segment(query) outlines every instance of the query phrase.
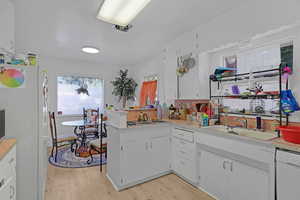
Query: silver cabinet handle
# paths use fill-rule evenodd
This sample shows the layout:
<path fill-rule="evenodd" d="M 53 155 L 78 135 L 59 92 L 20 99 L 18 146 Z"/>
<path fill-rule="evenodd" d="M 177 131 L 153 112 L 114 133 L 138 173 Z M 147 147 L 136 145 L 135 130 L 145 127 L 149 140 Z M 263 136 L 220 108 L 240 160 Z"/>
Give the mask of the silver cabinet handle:
<path fill-rule="evenodd" d="M 5 182 L 5 178 L 3 178 L 0 182 L 0 188 L 2 188 L 4 186 Z"/>
<path fill-rule="evenodd" d="M 223 161 L 223 167 L 224 171 L 226 169 L 225 162 L 227 161 Z"/>
<path fill-rule="evenodd" d="M 288 162 L 283 162 L 286 164 L 290 166 L 297 167 L 295 168 L 300 168 L 300 166 L 296 164 Z"/>
<path fill-rule="evenodd" d="M 233 172 L 233 162 L 231 162 L 230 169 L 231 172 Z"/>
<path fill-rule="evenodd" d="M 10 188 L 10 199 L 14 199 L 13 198 L 15 195 L 15 187 L 11 185 Z"/>
<path fill-rule="evenodd" d="M 186 154 L 186 152 L 182 150 L 179 151 L 183 154 Z"/>
<path fill-rule="evenodd" d="M 9 164 L 12 164 L 15 160 L 16 159 L 12 158 L 9 160 Z"/>
<path fill-rule="evenodd" d="M 148 150 L 148 142 L 146 142 L 145 147 L 146 150 Z"/>

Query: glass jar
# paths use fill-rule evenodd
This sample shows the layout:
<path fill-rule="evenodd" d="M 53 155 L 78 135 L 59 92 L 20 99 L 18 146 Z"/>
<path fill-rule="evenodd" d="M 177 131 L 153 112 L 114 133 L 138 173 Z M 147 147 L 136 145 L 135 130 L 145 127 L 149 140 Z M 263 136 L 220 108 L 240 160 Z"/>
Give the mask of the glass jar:
<path fill-rule="evenodd" d="M 28 53 L 28 61 L 30 66 L 36 66 L 37 65 L 37 61 L 36 54 Z"/>
<path fill-rule="evenodd" d="M 5 55 L 4 54 L 0 54 L 0 65 L 3 64 L 5 64 Z"/>

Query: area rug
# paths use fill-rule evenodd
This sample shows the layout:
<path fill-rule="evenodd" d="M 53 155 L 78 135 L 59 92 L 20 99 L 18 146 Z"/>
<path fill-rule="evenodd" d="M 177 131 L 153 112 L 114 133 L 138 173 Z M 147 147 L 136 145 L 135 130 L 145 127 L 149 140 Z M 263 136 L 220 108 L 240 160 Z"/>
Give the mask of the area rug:
<path fill-rule="evenodd" d="M 57 162 L 55 162 L 55 155 L 54 153 L 54 157 L 49 156 L 49 163 L 57 167 L 68 168 L 82 168 L 89 167 L 100 166 L 100 154 L 94 155 L 93 154 L 93 158 L 94 158 L 92 163 L 88 164 L 87 161 L 90 160 L 90 157 L 87 157 L 87 158 L 75 156 L 75 153 L 71 151 L 70 147 L 66 147 L 58 149 Z M 106 164 L 106 159 L 104 155 L 102 153 L 102 165 Z"/>

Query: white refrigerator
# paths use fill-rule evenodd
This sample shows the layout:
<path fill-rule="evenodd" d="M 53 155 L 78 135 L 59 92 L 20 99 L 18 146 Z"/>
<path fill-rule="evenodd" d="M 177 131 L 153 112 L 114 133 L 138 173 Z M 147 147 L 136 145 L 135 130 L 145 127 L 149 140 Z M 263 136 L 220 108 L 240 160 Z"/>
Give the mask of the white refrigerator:
<path fill-rule="evenodd" d="M 8 87 L 2 76 L 2 83 L 0 78 L 0 109 L 5 109 L 6 115 L 6 138 L 17 138 L 17 200 L 41 200 L 42 196 L 47 165 L 45 161 L 47 158 L 47 149 L 42 137 L 48 129 L 43 125 L 41 117 L 42 111 L 40 103 L 41 88 L 39 67 L 31 66 L 20 66 L 16 67 L 12 66 L 4 66 L 3 70 L 10 69 L 22 72 L 23 76 L 23 83 L 19 76 L 15 80 L 22 84 L 19 87 L 13 88 Z"/>

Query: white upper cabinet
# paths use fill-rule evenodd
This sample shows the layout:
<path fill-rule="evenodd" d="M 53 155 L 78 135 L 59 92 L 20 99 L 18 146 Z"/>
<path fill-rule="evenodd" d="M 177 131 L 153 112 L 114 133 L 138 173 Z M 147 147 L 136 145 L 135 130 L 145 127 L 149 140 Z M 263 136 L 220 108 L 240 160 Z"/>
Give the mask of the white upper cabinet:
<path fill-rule="evenodd" d="M 14 6 L 12 1 L 10 0 L 4 0 L 0 2 L 0 22 L 1 26 L 0 41 L 0 53 L 3 53 L 3 49 L 11 51 L 14 51 L 15 37 L 15 27 Z"/>

